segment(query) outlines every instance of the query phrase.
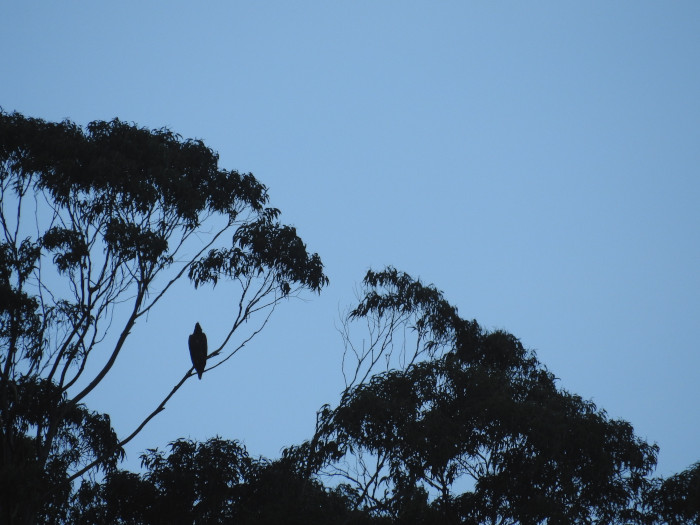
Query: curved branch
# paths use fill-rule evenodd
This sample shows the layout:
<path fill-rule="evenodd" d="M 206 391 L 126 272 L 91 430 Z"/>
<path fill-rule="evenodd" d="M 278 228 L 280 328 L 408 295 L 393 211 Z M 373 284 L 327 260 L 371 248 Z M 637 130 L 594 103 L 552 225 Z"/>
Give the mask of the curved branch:
<path fill-rule="evenodd" d="M 108 361 L 102 369 L 90 383 L 71 400 L 71 405 L 75 405 L 86 396 L 99 384 L 109 371 L 113 365 L 126 339 L 134 325 L 138 316 L 138 311 L 144 296 L 144 291 L 142 287 L 138 292 L 135 301 L 134 307 L 130 316 L 124 328 Z"/>
<path fill-rule="evenodd" d="M 189 377 L 194 375 L 193 371 L 194 367 L 191 367 L 179 382 L 174 386 L 170 392 L 161 402 L 139 425 L 131 434 L 122 440 L 110 451 L 100 456 L 84 467 L 69 477 L 67 480 L 68 484 L 78 478 L 96 466 L 110 456 L 117 450 L 123 447 L 139 434 L 142 429 L 157 415 L 164 410 L 166 404 L 179 389 Z"/>
<path fill-rule="evenodd" d="M 164 287 L 152 301 L 148 305 L 138 312 L 137 318 L 147 313 L 163 296 L 171 286 L 181 278 L 184 273 L 204 251 L 211 247 L 218 238 L 231 227 L 232 223 L 229 221 L 226 227 L 222 228 L 219 232 L 214 235 L 212 239 L 187 262 L 183 266 L 180 270 Z"/>

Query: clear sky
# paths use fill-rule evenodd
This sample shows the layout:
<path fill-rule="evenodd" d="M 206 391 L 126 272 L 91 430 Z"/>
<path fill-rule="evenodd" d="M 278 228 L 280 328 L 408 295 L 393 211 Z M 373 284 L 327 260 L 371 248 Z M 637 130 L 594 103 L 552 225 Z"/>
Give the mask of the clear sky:
<path fill-rule="evenodd" d="M 168 127 L 186 137 L 200 138 L 220 153 L 222 167 L 252 172 L 270 189 L 271 203 L 324 261 L 332 284 L 319 296 L 284 304 L 252 345 L 201 380 L 190 381 L 127 449 L 128 467 L 137 470 L 139 453 L 182 436 L 202 440 L 215 435 L 243 441 L 251 453 L 276 457 L 282 447 L 311 437 L 316 410 L 324 403 L 335 404 L 342 385 L 338 313 L 354 300 L 354 288 L 368 269 L 392 265 L 441 288 L 463 316 L 516 334 L 561 380 L 559 384 L 633 424 L 640 436 L 661 446 L 658 474 L 669 475 L 700 459 L 700 2 L 694 1 L 395 2 L 375 2 L 134 2 L 1 2 L 0 7 L 0 107 L 53 121 L 68 118 L 80 124 L 116 117 L 150 127 Z M 109 412 L 120 435 L 127 435 L 190 367 L 186 340 L 197 320 L 214 341 L 222 331 L 227 298 L 223 290 L 193 292 L 184 286 L 135 330 L 111 377 L 86 401 L 92 408 Z"/>

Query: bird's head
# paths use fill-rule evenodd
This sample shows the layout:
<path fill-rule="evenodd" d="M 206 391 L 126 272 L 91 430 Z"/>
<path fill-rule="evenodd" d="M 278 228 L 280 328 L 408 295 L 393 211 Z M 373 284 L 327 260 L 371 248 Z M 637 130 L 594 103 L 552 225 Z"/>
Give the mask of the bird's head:
<path fill-rule="evenodd" d="M 194 329 L 194 333 L 202 333 L 202 329 L 199 323 L 197 322 Z"/>

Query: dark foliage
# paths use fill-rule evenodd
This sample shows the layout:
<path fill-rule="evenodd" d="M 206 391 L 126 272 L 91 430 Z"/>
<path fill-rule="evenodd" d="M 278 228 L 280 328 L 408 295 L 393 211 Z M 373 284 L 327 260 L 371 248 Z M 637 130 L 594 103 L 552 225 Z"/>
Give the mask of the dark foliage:
<path fill-rule="evenodd" d="M 337 408 L 321 410 L 317 434 L 310 448 L 327 461 L 324 473 L 342 478 L 357 497 L 356 505 L 375 516 L 385 516 L 399 522 L 438 515 L 441 523 L 621 523 L 641 516 L 645 479 L 655 465 L 657 448 L 636 437 L 629 422 L 609 419 L 596 405 L 557 387 L 553 375 L 514 336 L 503 331 L 486 332 L 476 322 L 462 319 L 439 291 L 391 268 L 381 272 L 369 272 L 365 281 L 367 288 L 359 306 L 352 311 L 349 318 L 371 318 L 374 333 L 383 334 L 379 345 L 370 338 L 365 348 L 388 359 L 397 348 L 413 347 L 415 354 L 406 358 L 407 365 L 374 374 L 366 381 L 350 386 Z M 394 342 L 395 334 L 414 334 L 411 344 Z"/>
<path fill-rule="evenodd" d="M 140 475 L 119 471 L 109 474 L 102 483 L 84 482 L 75 497 L 71 521 L 77 524 L 110 523 L 121 524 L 280 524 L 341 524 L 353 517 L 342 494 L 325 488 L 316 481 L 304 478 L 293 463 L 286 460 L 272 461 L 250 458 L 244 448 L 236 442 L 215 438 L 199 444 L 184 439 L 171 443 L 169 456 L 152 449 L 141 458 L 146 473 Z"/>
<path fill-rule="evenodd" d="M 152 450 L 143 456 L 144 474 L 110 473 L 102 483 L 84 483 L 75 499 L 72 518 L 75 523 L 109 522 L 113 523 L 372 524 L 631 524 L 648 525 L 697 523 L 698 511 L 698 465 L 666 480 L 649 479 L 658 449 L 635 436 L 630 423 L 611 419 L 593 404 L 556 386 L 556 379 L 516 337 L 504 331 L 485 331 L 474 321 L 462 320 L 438 291 L 392 269 L 382 274 L 371 274 L 370 288 L 350 318 L 377 315 L 376 319 L 393 325 L 379 332 L 379 346 L 371 338 L 365 348 L 391 360 L 394 331 L 414 334 L 416 359 L 409 358 L 406 366 L 379 371 L 347 388 L 337 408 L 325 406 L 318 412 L 316 433 L 310 441 L 286 449 L 279 460 L 251 459 L 238 443 L 215 439 L 202 444 L 181 440 L 172 444 L 169 456 Z"/>
<path fill-rule="evenodd" d="M 656 481 L 649 494 L 649 507 L 654 518 L 650 523 L 676 525 L 695 524 L 700 523 L 700 462 L 679 473 L 665 479 Z"/>
<path fill-rule="evenodd" d="M 72 480 L 101 468 L 117 487 L 128 478 L 113 473 L 123 446 L 151 420 L 193 372 L 183 370 L 185 376 L 129 436 L 118 440 L 107 416 L 90 412 L 82 403 L 111 370 L 135 324 L 155 306 L 181 277 L 189 277 L 194 287 L 225 282 L 234 287 L 229 333 L 208 357 L 209 366 L 217 366 L 243 347 L 263 326 L 276 303 L 303 290 L 319 291 L 327 282 L 319 256 L 308 252 L 294 229 L 278 222 L 279 210 L 269 207 L 267 189 L 252 175 L 219 169 L 217 154 L 198 140 L 186 140 L 166 129 L 150 130 L 117 120 L 93 122 L 83 128 L 69 121 L 53 123 L 0 111 L 0 462 L 0 521 L 7 523 L 55 522 L 65 516 Z M 228 349 L 229 340 L 257 315 L 262 315 L 256 326 Z"/>
<path fill-rule="evenodd" d="M 193 374 L 191 368 L 130 436 L 119 439 L 107 415 L 90 411 L 82 401 L 111 370 L 135 325 L 183 276 L 198 286 L 237 286 L 228 335 L 201 359 L 199 375 L 229 359 L 262 328 L 276 303 L 303 290 L 318 291 L 328 283 L 319 256 L 309 253 L 294 228 L 278 223 L 280 211 L 268 206 L 267 189 L 251 175 L 219 169 L 217 155 L 199 140 L 186 140 L 166 129 L 150 130 L 116 120 L 80 127 L 71 122 L 53 123 L 0 111 L 0 523 L 230 524 L 618 524 L 688 524 L 700 521 L 700 463 L 668 479 L 650 479 L 658 449 L 637 437 L 628 422 L 612 419 L 594 404 L 559 387 L 552 373 L 512 333 L 485 330 L 474 320 L 464 319 L 439 290 L 393 268 L 367 272 L 363 297 L 348 316 L 343 332 L 345 389 L 337 406 L 321 408 L 311 440 L 286 449 L 277 461 L 250 457 L 241 443 L 215 438 L 200 444 L 184 438 L 171 443 L 169 451 L 149 450 L 142 456 L 142 474 L 118 470 L 124 447 Z M 230 349 L 227 344 L 258 312 L 268 312 Z M 370 328 L 362 344 L 352 344 L 357 320 Z M 120 326 L 111 326 L 120 307 Z"/>

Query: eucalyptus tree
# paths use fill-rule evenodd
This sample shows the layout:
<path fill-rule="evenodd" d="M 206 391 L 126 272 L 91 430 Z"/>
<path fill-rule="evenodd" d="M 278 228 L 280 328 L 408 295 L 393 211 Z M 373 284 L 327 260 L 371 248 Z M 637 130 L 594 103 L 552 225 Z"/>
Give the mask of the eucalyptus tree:
<path fill-rule="evenodd" d="M 648 476 L 656 462 L 657 447 L 637 437 L 628 422 L 611 419 L 591 402 L 558 387 L 554 375 L 514 336 L 504 331 L 486 331 L 474 320 L 463 319 L 440 291 L 390 267 L 381 272 L 368 271 L 359 303 L 349 314 L 345 329 L 345 374 L 347 387 L 337 407 L 325 406 L 319 413 L 315 438 L 295 450 L 308 463 L 310 475 L 344 486 L 356 508 L 397 523 L 435 522 L 501 525 L 523 523 L 643 523 L 646 515 L 643 496 L 649 485 Z M 353 324 L 357 320 L 370 328 L 361 339 Z"/>
<path fill-rule="evenodd" d="M 217 367 L 241 349 L 265 325 L 276 304 L 287 297 L 309 290 L 318 292 L 327 282 L 319 255 L 309 253 L 293 227 L 279 223 L 279 210 L 269 206 L 268 189 L 252 175 L 219 168 L 218 155 L 199 140 L 186 140 L 167 129 L 151 130 L 118 120 L 92 122 L 83 128 L 70 121 L 54 123 L 0 111 L 0 482 L 0 510 L 3 523 L 31 522 L 48 516 L 57 521 L 63 514 L 72 481 L 95 469 L 112 470 L 124 452 L 122 447 L 148 423 L 193 373 L 189 368 L 156 407 L 144 408 L 143 421 L 127 435 L 113 430 L 108 415 L 93 412 L 84 405 L 85 399 L 104 380 L 129 342 L 132 329 L 168 297 L 177 282 L 187 279 L 195 288 L 205 285 L 226 285 L 233 301 L 223 339 L 209 343 L 208 368 Z"/>

